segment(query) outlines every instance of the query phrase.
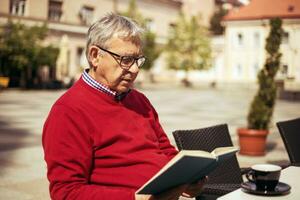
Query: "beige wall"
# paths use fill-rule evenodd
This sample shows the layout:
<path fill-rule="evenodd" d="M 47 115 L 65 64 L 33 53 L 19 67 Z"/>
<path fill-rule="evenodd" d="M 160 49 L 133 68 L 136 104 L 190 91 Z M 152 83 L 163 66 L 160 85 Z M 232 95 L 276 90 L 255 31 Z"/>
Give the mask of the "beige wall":
<path fill-rule="evenodd" d="M 9 0 L 0 0 L 0 13 L 8 14 L 9 12 Z"/>
<path fill-rule="evenodd" d="M 94 7 L 94 15 L 92 21 L 99 19 L 104 14 L 108 12 L 113 12 L 114 5 L 112 0 L 62 0 L 62 11 L 63 13 L 59 22 L 48 22 L 48 28 L 50 29 L 50 33 L 45 43 L 59 47 L 63 34 L 68 37 L 69 58 L 68 67 L 69 77 L 77 77 L 81 69 L 78 63 L 78 59 L 77 52 L 78 48 L 85 48 L 86 38 L 86 33 L 88 29 L 88 25 L 82 25 L 80 21 L 79 14 L 80 9 L 84 6 Z M 158 38 L 158 42 L 162 43 L 166 42 L 166 38 L 168 33 L 169 24 L 175 21 L 178 13 L 181 8 L 177 3 L 172 3 L 165 0 L 138 0 L 137 2 L 139 10 L 144 16 L 153 20 L 152 27 L 157 34 Z M 22 22 L 30 26 L 35 25 L 41 25 L 48 17 L 48 0 L 26 0 L 25 16 L 19 17 L 14 17 L 15 21 L 21 19 Z M 0 13 L 0 23 L 4 23 L 8 20 L 5 14 L 9 14 L 9 0 L 1 0 Z M 127 10 L 129 0 L 117 0 L 117 7 L 119 11 L 123 11 Z"/>
<path fill-rule="evenodd" d="M 35 18 L 42 19 L 46 20 L 48 16 L 48 0 L 26 0 L 26 11 L 25 16 L 27 16 Z"/>
<path fill-rule="evenodd" d="M 141 12 L 143 16 L 152 20 L 153 22 L 151 27 L 152 31 L 156 32 L 159 38 L 158 39 L 160 43 L 165 43 L 168 32 L 169 25 L 174 22 L 176 21 L 180 8 L 170 4 L 171 5 L 158 1 L 156 1 L 158 3 L 152 3 L 155 1 L 144 0 L 138 0 L 137 3 L 139 11 Z M 126 11 L 128 6 L 128 0 L 119 1 L 118 10 L 121 11 Z"/>
<path fill-rule="evenodd" d="M 210 19 L 213 14 L 215 10 L 215 0 L 183 0 L 184 4 L 183 5 L 183 11 L 188 15 L 196 15 L 196 16 L 200 15 L 201 17 L 201 21 L 204 26 L 209 27 L 210 23 Z"/>
<path fill-rule="evenodd" d="M 100 17 L 102 15 L 107 12 L 111 12 L 113 8 L 113 5 L 111 0 L 96 0 L 92 1 L 82 0 L 76 0 L 76 4 L 75 2 L 71 0 L 67 0 L 63 2 L 63 12 L 62 21 L 67 23 L 71 23 L 80 24 L 79 12 L 82 7 L 84 6 L 88 6 L 94 8 L 94 19 L 91 21 L 94 21 Z"/>
<path fill-rule="evenodd" d="M 48 11 L 48 0 L 26 0 L 25 12 L 24 16 L 42 19 L 47 19 Z M 0 0 L 0 13 L 7 14 L 9 14 L 9 8 L 10 0 Z"/>

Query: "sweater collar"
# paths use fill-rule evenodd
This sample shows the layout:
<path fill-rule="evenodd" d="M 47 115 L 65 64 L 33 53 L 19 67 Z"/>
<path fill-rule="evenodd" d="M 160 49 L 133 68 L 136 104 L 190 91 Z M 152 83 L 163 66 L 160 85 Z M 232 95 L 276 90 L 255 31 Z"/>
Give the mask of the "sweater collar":
<path fill-rule="evenodd" d="M 88 74 L 89 70 L 90 69 L 85 69 L 82 75 L 82 78 L 85 83 L 91 87 L 99 91 L 100 92 L 104 93 L 113 97 L 116 101 L 120 101 L 126 97 L 131 90 L 130 89 L 126 92 L 121 93 L 117 93 L 116 91 L 111 90 L 106 86 L 98 82 L 92 77 Z"/>

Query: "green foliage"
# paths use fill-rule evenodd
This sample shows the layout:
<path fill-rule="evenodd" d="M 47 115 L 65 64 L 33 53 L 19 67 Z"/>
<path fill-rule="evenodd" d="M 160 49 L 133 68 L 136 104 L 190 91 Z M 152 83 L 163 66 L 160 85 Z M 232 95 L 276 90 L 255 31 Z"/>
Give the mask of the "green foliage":
<path fill-rule="evenodd" d="M 51 46 L 44 47 L 41 42 L 45 39 L 48 30 L 46 25 L 40 26 L 36 26 L 28 27 L 23 24 L 19 23 L 12 23 L 10 20 L 6 25 L 1 28 L 0 37 L 0 74 L 7 76 L 14 76 L 17 74 L 23 74 L 23 78 L 25 83 L 35 75 L 38 68 L 43 65 L 47 65 L 51 67 L 55 66 L 56 61 L 58 54 L 58 49 Z"/>
<path fill-rule="evenodd" d="M 148 70 L 153 66 L 153 62 L 158 58 L 161 52 L 157 47 L 157 45 L 155 42 L 156 34 L 153 32 L 149 31 L 145 31 L 144 35 L 143 36 L 143 43 L 144 47 L 145 47 L 143 51 L 145 56 L 146 56 L 146 61 L 144 65 L 143 64 L 143 69 Z"/>
<path fill-rule="evenodd" d="M 210 31 L 215 35 L 219 35 L 223 34 L 225 29 L 223 25 L 221 23 L 222 19 L 228 12 L 228 11 L 224 9 L 222 7 L 218 9 L 213 15 L 210 20 Z"/>
<path fill-rule="evenodd" d="M 194 15 L 191 19 L 187 19 L 181 12 L 176 24 L 172 27 L 169 34 L 169 38 L 167 46 L 168 58 L 168 64 L 169 68 L 179 70 L 185 70 L 186 72 L 190 70 L 197 70 L 208 69 L 211 65 L 211 52 L 210 41 L 208 37 L 208 32 L 204 27 L 200 26 L 196 17 Z"/>
<path fill-rule="evenodd" d="M 143 49 L 144 54 L 146 58 L 146 61 L 144 65 L 143 64 L 143 69 L 148 70 L 152 67 L 154 62 L 159 56 L 161 52 L 158 48 L 156 42 L 155 43 L 156 38 L 156 34 L 150 30 L 147 26 L 149 22 L 149 19 L 144 18 L 140 12 L 139 12 L 136 4 L 136 0 L 130 0 L 128 8 L 126 12 L 120 13 L 122 15 L 129 17 L 133 19 L 140 25 L 145 29 L 145 31 L 142 38 L 144 48 Z"/>
<path fill-rule="evenodd" d="M 145 27 L 146 23 L 146 19 L 144 19 L 144 18 L 139 11 L 137 7 L 136 0 L 130 0 L 127 11 L 120 13 L 122 15 L 130 18 L 135 20 L 138 24 L 144 27 Z"/>
<path fill-rule="evenodd" d="M 282 37 L 283 30 L 281 26 L 282 24 L 282 19 L 277 18 L 270 20 L 270 25 L 271 27 L 269 35 L 266 40 L 266 44 L 265 48 L 267 53 L 267 57 L 263 69 L 259 72 L 258 77 L 259 87 L 258 91 L 251 104 L 250 110 L 248 116 L 248 128 L 253 129 L 264 130 L 268 130 L 275 104 L 277 88 L 274 79 L 279 68 L 280 64 L 281 53 L 279 51 L 280 46 Z"/>
<path fill-rule="evenodd" d="M 54 46 L 50 45 L 45 47 L 40 47 L 38 53 L 38 57 L 36 58 L 36 62 L 37 62 L 35 66 L 41 66 L 46 65 L 52 67 L 54 67 L 56 65 L 56 61 L 59 53 L 59 49 L 56 47 L 52 47 Z"/>

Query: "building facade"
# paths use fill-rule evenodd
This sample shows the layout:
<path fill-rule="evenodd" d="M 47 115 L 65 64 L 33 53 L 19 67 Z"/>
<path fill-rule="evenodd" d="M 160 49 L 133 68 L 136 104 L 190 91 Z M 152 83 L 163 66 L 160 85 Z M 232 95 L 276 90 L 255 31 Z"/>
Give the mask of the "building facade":
<path fill-rule="evenodd" d="M 122 12 L 127 11 L 129 0 L 76 0 L 76 4 L 73 0 L 0 0 L 0 24 L 4 24 L 10 19 L 15 22 L 23 23 L 29 26 L 47 24 L 49 29 L 49 33 L 45 43 L 54 45 L 60 49 L 56 69 L 56 78 L 66 82 L 73 78 L 78 78 L 84 68 L 88 68 L 84 53 L 86 41 L 86 35 L 89 25 L 98 19 L 104 14 L 108 12 Z M 175 21 L 178 14 L 181 9 L 182 2 L 178 0 L 138 0 L 137 3 L 138 8 L 142 15 L 148 19 L 150 28 L 157 33 L 157 42 L 162 43 L 166 42 L 169 25 Z"/>
<path fill-rule="evenodd" d="M 256 80 L 257 73 L 263 66 L 265 62 L 266 56 L 265 46 L 267 37 L 270 29 L 269 22 L 270 18 L 280 17 L 283 21 L 283 26 L 284 32 L 280 51 L 282 52 L 281 65 L 277 79 L 292 79 L 296 82 L 300 82 L 300 64 L 299 66 L 300 55 L 300 1 L 294 0 L 287 0 L 283 1 L 279 0 L 253 0 L 247 5 L 237 10 L 233 10 L 225 17 L 224 21 L 226 26 L 225 39 L 225 54 L 224 58 L 225 76 L 227 81 L 247 82 Z"/>

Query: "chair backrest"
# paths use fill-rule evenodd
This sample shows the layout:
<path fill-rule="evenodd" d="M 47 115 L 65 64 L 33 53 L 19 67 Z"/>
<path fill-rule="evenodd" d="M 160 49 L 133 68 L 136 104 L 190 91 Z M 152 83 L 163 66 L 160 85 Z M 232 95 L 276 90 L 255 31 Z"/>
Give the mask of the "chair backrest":
<path fill-rule="evenodd" d="M 290 160 L 292 164 L 296 163 L 300 163 L 300 118 L 296 118 L 298 119 L 294 119 L 286 121 L 277 122 L 277 126 L 279 130 L 281 136 L 285 145 L 285 147 L 288 153 Z"/>
<path fill-rule="evenodd" d="M 214 150 L 214 149 L 218 147 L 233 146 L 230 136 L 228 128 L 226 124 L 222 124 L 214 126 L 205 128 L 190 130 L 177 130 L 173 132 L 173 134 L 176 143 L 179 150 L 202 150 L 210 152 Z M 209 179 L 208 183 L 212 184 L 225 183 L 235 183 L 239 184 L 242 183 L 242 177 L 239 165 L 236 156 L 235 156 L 227 160 L 215 169 L 214 171 L 209 174 Z"/>

